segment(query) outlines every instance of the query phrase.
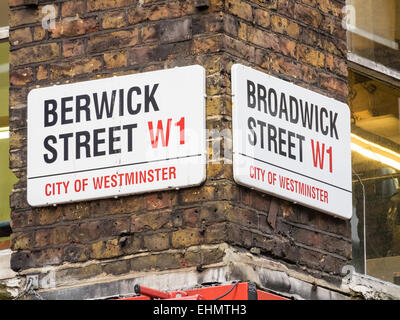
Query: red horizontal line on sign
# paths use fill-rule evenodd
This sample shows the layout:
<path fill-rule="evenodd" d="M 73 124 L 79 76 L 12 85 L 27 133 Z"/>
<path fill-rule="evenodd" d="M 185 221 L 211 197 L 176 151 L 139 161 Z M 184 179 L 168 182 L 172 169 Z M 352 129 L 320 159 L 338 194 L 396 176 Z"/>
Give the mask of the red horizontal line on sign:
<path fill-rule="evenodd" d="M 260 162 L 264 163 L 277 168 L 293 173 L 301 176 L 330 186 L 347 192 L 352 193 L 352 191 L 343 188 L 324 181 L 322 180 L 317 179 L 300 173 L 274 164 L 268 162 L 242 153 L 238 153 L 238 154 L 251 159 L 256 160 Z"/>
<path fill-rule="evenodd" d="M 62 175 L 72 174 L 77 173 L 94 171 L 113 168 L 123 167 L 127 166 L 144 164 L 149 163 L 154 163 L 163 161 L 174 160 L 196 157 L 202 156 L 202 154 L 197 154 L 193 155 L 183 156 L 178 157 L 161 159 L 157 160 L 139 162 L 120 165 L 111 166 L 105 167 L 88 169 L 75 171 L 65 172 L 54 174 L 45 175 L 32 177 L 28 177 L 27 179 L 36 179 L 55 176 Z"/>

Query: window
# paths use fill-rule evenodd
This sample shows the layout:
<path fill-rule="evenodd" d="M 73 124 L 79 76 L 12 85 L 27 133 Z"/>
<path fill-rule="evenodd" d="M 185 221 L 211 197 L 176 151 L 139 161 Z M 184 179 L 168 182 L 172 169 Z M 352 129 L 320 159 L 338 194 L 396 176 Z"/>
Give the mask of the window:
<path fill-rule="evenodd" d="M 347 11 L 348 47 L 352 54 L 355 54 L 361 57 L 392 69 L 400 70 L 400 57 L 399 53 L 400 39 L 400 1 L 396 0 L 347 0 Z"/>
<path fill-rule="evenodd" d="M 352 133 L 351 138 L 353 177 L 353 216 L 351 221 L 353 244 L 353 263 L 357 272 L 364 273 L 377 278 L 400 285 L 400 50 L 400 0 L 348 0 L 346 5 L 352 5 L 347 11 L 353 18 L 347 18 L 348 33 L 349 65 L 349 106 L 351 110 Z"/>
<path fill-rule="evenodd" d="M 9 196 L 13 185 L 17 180 L 9 168 L 9 138 L 8 115 L 9 106 L 8 102 L 9 96 L 9 53 L 8 30 L 8 2 L 2 1 L 0 5 L 0 225 L 1 225 L 10 220 Z M 0 250 L 9 247 L 9 242 L 7 237 L 0 237 Z"/>

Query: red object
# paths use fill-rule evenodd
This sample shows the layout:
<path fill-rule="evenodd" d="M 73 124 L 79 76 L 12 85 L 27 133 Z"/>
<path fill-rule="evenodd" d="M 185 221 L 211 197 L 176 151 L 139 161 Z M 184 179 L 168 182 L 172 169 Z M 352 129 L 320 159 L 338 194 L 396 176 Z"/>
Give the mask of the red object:
<path fill-rule="evenodd" d="M 290 300 L 281 296 L 269 293 L 261 290 L 257 290 L 254 285 L 247 283 L 235 283 L 231 284 L 205 287 L 188 290 L 180 291 L 165 292 L 152 289 L 147 287 L 136 285 L 135 288 L 135 292 L 140 295 L 138 296 L 120 299 L 118 300 L 150 300 L 154 299 L 169 300 L 241 300 Z"/>

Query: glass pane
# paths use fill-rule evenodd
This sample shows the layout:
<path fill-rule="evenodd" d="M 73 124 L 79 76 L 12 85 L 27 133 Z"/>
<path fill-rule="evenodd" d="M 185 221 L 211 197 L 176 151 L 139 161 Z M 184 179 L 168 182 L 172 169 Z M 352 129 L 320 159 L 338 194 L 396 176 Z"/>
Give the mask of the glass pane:
<path fill-rule="evenodd" d="M 9 91 L 9 63 L 8 65 L 9 57 L 9 45 L 8 41 L 6 42 L 0 42 L 0 128 L 3 127 L 8 126 L 8 113 L 9 105 L 8 107 Z"/>
<path fill-rule="evenodd" d="M 366 261 L 366 273 L 386 281 L 395 282 L 395 276 L 400 270 L 400 151 L 400 89 L 396 88 L 354 72 L 349 72 L 349 79 L 350 90 L 349 103 L 352 114 L 352 140 L 353 186 L 353 217 L 352 221 L 353 233 L 353 259 L 357 271 L 363 273 L 364 269 L 364 257 Z M 364 228 L 365 230 L 365 244 L 364 248 Z"/>
<path fill-rule="evenodd" d="M 8 22 L 9 10 L 8 1 L 4 0 L 0 0 L 0 27 L 8 26 Z"/>
<path fill-rule="evenodd" d="M 348 47 L 350 51 L 358 55 L 396 70 L 400 70 L 400 54 L 399 50 L 400 44 L 400 0 L 347 0 L 347 11 Z"/>

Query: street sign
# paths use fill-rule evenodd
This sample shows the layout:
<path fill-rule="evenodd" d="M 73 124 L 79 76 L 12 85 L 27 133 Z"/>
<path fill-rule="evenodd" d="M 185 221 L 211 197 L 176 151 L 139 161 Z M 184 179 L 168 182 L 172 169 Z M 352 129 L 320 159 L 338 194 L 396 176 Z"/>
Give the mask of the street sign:
<path fill-rule="evenodd" d="M 347 105 L 328 97 L 242 65 L 236 64 L 232 68 L 233 120 L 233 168 L 234 180 L 239 184 L 295 202 L 335 216 L 347 219 L 351 218 L 352 210 L 351 160 L 350 141 L 350 112 Z"/>
<path fill-rule="evenodd" d="M 206 179 L 205 108 L 205 71 L 202 66 L 191 66 L 116 77 L 36 89 L 32 90 L 28 96 L 28 136 L 27 191 L 28 203 L 33 206 L 42 206 L 69 202 L 118 196 L 199 185 Z"/>

